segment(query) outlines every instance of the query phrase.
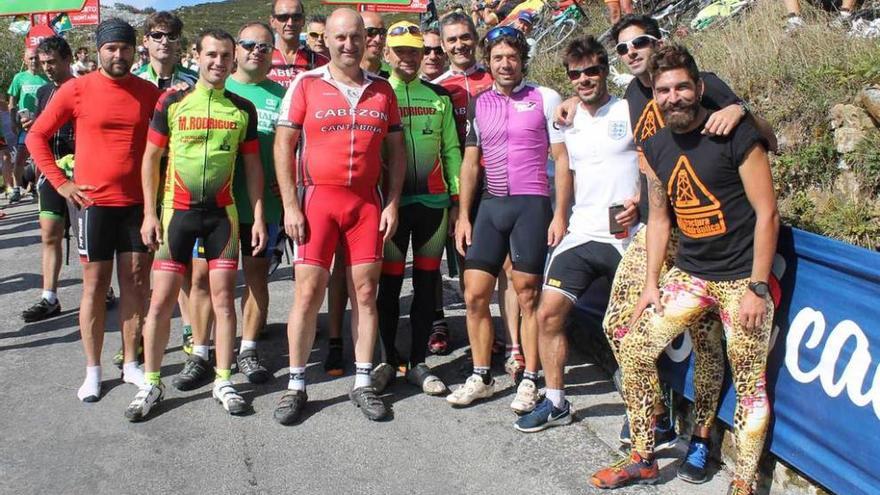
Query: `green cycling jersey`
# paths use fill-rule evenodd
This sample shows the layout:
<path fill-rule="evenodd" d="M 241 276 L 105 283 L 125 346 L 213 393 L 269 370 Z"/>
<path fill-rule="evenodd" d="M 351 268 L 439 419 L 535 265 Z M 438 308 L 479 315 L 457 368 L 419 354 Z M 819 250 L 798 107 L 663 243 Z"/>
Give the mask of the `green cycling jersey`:
<path fill-rule="evenodd" d="M 251 102 L 224 89 L 213 89 L 198 83 L 186 90 L 167 92 L 160 97 L 150 125 L 149 138 L 152 143 L 162 148 L 168 148 L 169 160 L 162 207 L 178 209 L 222 208 L 233 204 L 233 181 L 236 159 L 239 154 L 259 154 L 259 146 L 257 138 L 257 112 Z"/>
<path fill-rule="evenodd" d="M 416 78 L 408 83 L 392 74 L 389 79 L 398 100 L 407 152 L 407 167 L 400 206 L 419 202 L 427 207 L 444 208 L 457 201 L 459 190 L 459 174 L 462 158 L 457 130 L 454 119 L 453 107 L 450 94 L 441 87 Z"/>

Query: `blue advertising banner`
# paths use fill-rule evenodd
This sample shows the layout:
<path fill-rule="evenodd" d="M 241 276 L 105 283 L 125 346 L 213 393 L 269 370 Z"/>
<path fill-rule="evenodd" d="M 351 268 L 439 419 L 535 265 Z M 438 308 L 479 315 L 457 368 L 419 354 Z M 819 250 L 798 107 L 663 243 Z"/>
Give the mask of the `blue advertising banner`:
<path fill-rule="evenodd" d="M 880 475 L 873 452 L 880 443 L 880 292 L 880 254 L 799 230 L 785 228 L 780 232 L 779 253 L 773 272 L 781 275 L 783 298 L 776 314 L 768 366 L 768 390 L 774 410 L 768 446 L 774 454 L 832 492 L 849 495 L 880 493 Z M 686 337 L 673 343 L 660 361 L 661 377 L 675 389 L 693 400 L 693 371 L 690 340 Z M 728 379 L 722 394 L 719 418 L 728 424 L 732 423 L 736 397 Z"/>

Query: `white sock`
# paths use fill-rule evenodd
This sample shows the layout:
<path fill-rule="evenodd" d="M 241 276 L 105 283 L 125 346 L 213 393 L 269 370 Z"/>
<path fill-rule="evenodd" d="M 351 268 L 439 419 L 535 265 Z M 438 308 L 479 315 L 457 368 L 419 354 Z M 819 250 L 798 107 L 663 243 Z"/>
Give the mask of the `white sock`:
<path fill-rule="evenodd" d="M 136 360 L 123 364 L 123 381 L 126 383 L 130 383 L 140 387 L 144 386 L 145 379 L 143 370 L 139 367 L 139 363 Z"/>
<path fill-rule="evenodd" d="M 256 341 L 242 339 L 241 342 L 240 348 L 240 352 L 246 351 L 247 350 L 256 349 L 257 345 Z"/>
<path fill-rule="evenodd" d="M 46 300 L 51 304 L 56 304 L 58 300 L 57 297 L 56 292 L 51 290 L 44 290 L 43 289 L 42 294 L 41 298 Z"/>
<path fill-rule="evenodd" d="M 354 386 L 354 390 L 355 389 L 372 385 L 371 384 L 371 378 L 370 373 L 372 369 L 372 363 L 366 362 L 368 363 L 356 362 L 355 364 L 356 370 Z"/>
<path fill-rule="evenodd" d="M 289 375 L 288 390 L 299 390 L 304 391 L 306 390 L 305 375 L 306 367 L 298 367 L 294 368 L 292 366 L 289 370 Z"/>
<path fill-rule="evenodd" d="M 553 389 L 545 389 L 545 395 L 548 400 L 550 400 L 557 409 L 562 409 L 565 403 L 565 394 L 564 390 Z"/>
<path fill-rule="evenodd" d="M 210 346 L 206 345 L 193 345 L 192 354 L 196 355 L 203 359 L 208 362 L 210 354 Z"/>
<path fill-rule="evenodd" d="M 82 401 L 95 402 L 100 398 L 101 378 L 101 366 L 86 366 L 86 376 L 84 381 L 77 393 L 78 398 Z"/>

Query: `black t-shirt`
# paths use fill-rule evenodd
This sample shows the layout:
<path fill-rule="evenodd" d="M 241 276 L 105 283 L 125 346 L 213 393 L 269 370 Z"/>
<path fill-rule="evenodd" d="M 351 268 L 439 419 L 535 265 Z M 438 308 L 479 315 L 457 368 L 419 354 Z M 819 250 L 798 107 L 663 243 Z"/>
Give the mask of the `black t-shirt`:
<path fill-rule="evenodd" d="M 53 152 L 55 159 L 57 160 L 69 154 L 73 154 L 75 149 L 74 140 L 74 128 L 72 120 L 63 125 L 52 137 L 50 141 L 50 146 Z M 58 88 L 54 83 L 49 83 L 42 86 L 38 89 L 36 94 L 37 100 L 35 115 L 39 116 L 55 93 Z"/>
<path fill-rule="evenodd" d="M 630 117 L 634 139 L 637 148 L 641 149 L 644 143 L 665 126 L 662 114 L 658 106 L 654 100 L 652 88 L 642 85 L 638 78 L 634 78 L 627 88 L 623 98 L 629 103 Z M 700 76 L 705 88 L 701 104 L 712 112 L 718 110 L 740 101 L 736 95 L 727 84 L 711 72 L 701 72 Z M 641 195 L 639 206 L 640 221 L 647 223 L 648 215 L 647 180 L 643 174 L 640 178 Z"/>
<path fill-rule="evenodd" d="M 752 121 L 742 121 L 727 137 L 701 135 L 704 122 L 693 131 L 678 135 L 666 127 L 643 144 L 645 157 L 666 190 L 676 223 L 681 234 L 675 266 L 694 276 L 707 280 L 736 280 L 748 277 L 752 270 L 755 212 L 748 199 L 738 170 L 756 143 L 768 147 Z"/>

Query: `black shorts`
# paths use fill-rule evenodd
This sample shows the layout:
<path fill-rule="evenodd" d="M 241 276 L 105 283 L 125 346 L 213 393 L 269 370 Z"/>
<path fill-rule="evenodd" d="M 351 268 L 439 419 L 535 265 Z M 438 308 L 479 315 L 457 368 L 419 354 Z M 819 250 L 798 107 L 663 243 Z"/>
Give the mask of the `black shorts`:
<path fill-rule="evenodd" d="M 536 195 L 504 196 L 503 197 L 487 196 L 482 199 L 472 231 L 472 244 L 468 248 L 465 259 L 465 269 L 477 269 L 497 276 L 509 252 L 514 270 L 530 274 L 539 275 L 543 273 L 547 252 L 547 232 L 552 216 L 549 197 Z"/>
<path fill-rule="evenodd" d="M 204 256 L 208 261 L 209 269 L 227 269 L 236 270 L 238 266 L 239 241 L 237 212 L 233 204 L 223 208 L 180 210 L 168 208 L 163 209 L 162 218 L 164 241 L 156 254 L 153 266 L 153 270 L 170 271 L 184 273 L 193 256 L 194 247 L 197 240 L 204 249 Z"/>
<path fill-rule="evenodd" d="M 62 221 L 68 216 L 68 206 L 67 201 L 64 197 L 60 195 L 47 179 L 41 175 L 37 183 L 39 206 L 39 217 L 44 218 Z"/>
<path fill-rule="evenodd" d="M 544 289 L 560 292 L 573 302 L 577 301 L 594 281 L 602 277 L 607 277 L 609 281 L 613 281 L 617 267 L 622 257 L 615 247 L 606 243 L 594 241 L 589 241 L 579 244 L 572 242 L 573 238 L 569 234 L 555 249 L 550 258 L 548 267 L 545 276 Z"/>
<path fill-rule="evenodd" d="M 80 256 L 81 262 L 111 261 L 117 253 L 135 252 L 146 253 L 148 249 L 141 239 L 140 229 L 143 219 L 143 204 L 122 207 L 104 206 L 90 206 L 86 208 L 72 208 L 73 224 Z"/>

